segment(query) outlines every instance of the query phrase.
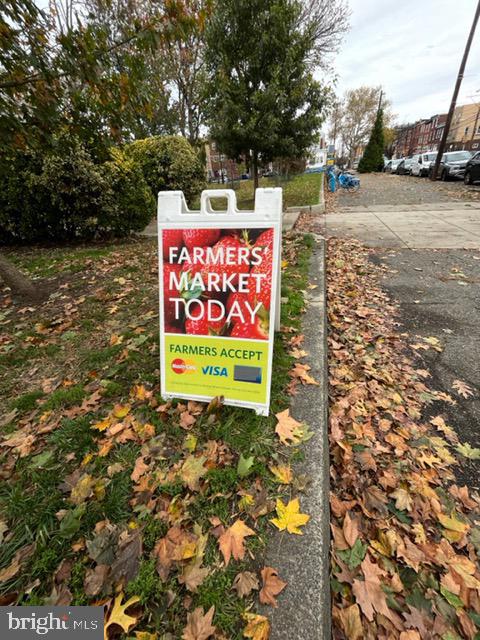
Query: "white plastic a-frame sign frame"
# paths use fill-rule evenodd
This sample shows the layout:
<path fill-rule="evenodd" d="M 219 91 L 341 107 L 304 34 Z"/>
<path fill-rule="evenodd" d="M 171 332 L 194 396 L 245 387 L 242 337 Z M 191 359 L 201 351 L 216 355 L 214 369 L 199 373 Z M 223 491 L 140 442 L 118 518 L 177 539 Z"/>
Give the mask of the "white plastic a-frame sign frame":
<path fill-rule="evenodd" d="M 251 408 L 261 415 L 268 415 L 272 369 L 274 330 L 278 327 L 282 208 L 282 190 L 278 188 L 256 189 L 254 211 L 238 211 L 234 190 L 207 190 L 202 193 L 200 211 L 189 211 L 181 191 L 160 192 L 158 198 L 158 221 L 160 320 L 161 385 L 162 396 L 205 401 L 222 396 L 225 404 Z M 227 211 L 213 211 L 211 204 L 212 198 L 227 198 Z"/>

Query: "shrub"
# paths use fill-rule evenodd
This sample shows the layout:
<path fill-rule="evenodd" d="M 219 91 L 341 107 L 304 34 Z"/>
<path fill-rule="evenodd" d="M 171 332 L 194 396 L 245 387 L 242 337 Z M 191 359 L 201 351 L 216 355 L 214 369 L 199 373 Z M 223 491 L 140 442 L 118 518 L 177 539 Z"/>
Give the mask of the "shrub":
<path fill-rule="evenodd" d="M 101 235 L 126 235 L 132 230 L 142 230 L 154 214 L 155 203 L 140 167 L 131 159 L 118 150 L 113 150 L 110 160 L 100 165 L 94 163 L 89 153 L 78 139 L 64 134 L 57 139 L 55 148 L 43 156 L 20 152 L 0 157 L 0 243 L 52 240 L 58 241 L 87 239 Z"/>
<path fill-rule="evenodd" d="M 32 189 L 30 183 L 31 177 L 41 172 L 41 160 L 35 155 L 29 152 L 19 150 L 15 152 L 9 152 L 1 155 L 0 162 L 0 243 L 5 244 L 20 239 L 32 240 L 37 232 L 34 218 L 32 216 L 32 211 L 35 207 L 36 194 Z"/>
<path fill-rule="evenodd" d="M 76 138 L 61 138 L 55 151 L 45 157 L 40 175 L 33 175 L 30 179 L 30 185 L 35 189 L 37 201 L 31 214 L 36 225 L 41 225 L 37 232 L 50 239 L 61 240 L 91 237 L 95 235 L 98 225 L 98 219 L 104 206 L 109 186 L 86 150 Z"/>
<path fill-rule="evenodd" d="M 132 231 L 141 231 L 148 223 L 155 213 L 155 201 L 138 164 L 132 159 L 127 158 L 119 149 L 113 149 L 111 156 L 111 160 L 104 163 L 101 167 L 101 172 L 105 181 L 109 186 L 109 193 L 105 203 L 99 223 L 102 230 L 111 232 L 115 235 L 125 235 Z"/>
<path fill-rule="evenodd" d="M 181 136 L 157 136 L 133 142 L 126 146 L 125 151 L 141 168 L 145 179 L 150 188 L 155 199 L 160 190 L 182 190 L 188 202 L 192 201 L 205 186 L 205 171 L 194 148 Z"/>

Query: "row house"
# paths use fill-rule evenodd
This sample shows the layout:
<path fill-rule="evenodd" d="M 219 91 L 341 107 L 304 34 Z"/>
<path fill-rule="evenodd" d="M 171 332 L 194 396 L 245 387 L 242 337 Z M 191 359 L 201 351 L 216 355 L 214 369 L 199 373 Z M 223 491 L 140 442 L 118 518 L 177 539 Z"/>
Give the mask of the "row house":
<path fill-rule="evenodd" d="M 397 136 L 395 144 L 395 153 L 396 157 L 407 157 L 415 154 L 437 149 L 441 139 L 446 119 L 446 114 L 437 114 L 427 119 L 422 119 L 412 124 L 403 125 L 397 129 Z"/>
<path fill-rule="evenodd" d="M 422 119 L 414 123 L 397 127 L 397 135 L 394 145 L 396 157 L 407 157 L 414 154 L 438 149 L 446 125 L 447 114 L 437 114 L 428 119 Z M 463 149 L 475 151 L 480 149 L 480 103 L 464 105 L 459 105 L 455 109 L 446 145 L 446 151 L 463 150 Z"/>
<path fill-rule="evenodd" d="M 465 150 L 477 151 L 480 147 L 480 103 L 471 103 L 473 104 L 461 105 L 455 108 L 449 133 L 446 147 L 447 151 L 461 150 Z"/>

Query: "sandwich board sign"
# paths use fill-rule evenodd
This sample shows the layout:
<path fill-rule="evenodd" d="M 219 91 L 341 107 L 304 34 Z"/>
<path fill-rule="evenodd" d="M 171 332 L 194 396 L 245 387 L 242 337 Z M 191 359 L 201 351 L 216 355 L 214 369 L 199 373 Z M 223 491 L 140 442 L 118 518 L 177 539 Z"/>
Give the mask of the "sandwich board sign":
<path fill-rule="evenodd" d="M 278 188 L 256 189 L 254 211 L 237 211 L 235 192 L 231 189 L 202 191 L 200 211 L 189 211 L 181 191 L 160 192 L 158 196 L 158 240 L 159 262 L 161 389 L 162 396 L 204 401 L 221 396 L 226 404 L 254 409 L 259 414 L 268 416 L 272 368 L 274 331 L 278 323 L 282 210 L 282 190 Z M 212 210 L 211 198 L 227 198 L 227 210 L 220 212 Z"/>

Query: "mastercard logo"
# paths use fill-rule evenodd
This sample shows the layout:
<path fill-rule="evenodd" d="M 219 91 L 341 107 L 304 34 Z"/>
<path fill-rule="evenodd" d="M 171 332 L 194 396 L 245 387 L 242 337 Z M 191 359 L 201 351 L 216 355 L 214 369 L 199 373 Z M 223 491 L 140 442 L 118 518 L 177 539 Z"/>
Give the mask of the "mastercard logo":
<path fill-rule="evenodd" d="M 195 363 L 193 361 L 176 358 L 171 363 L 171 367 L 173 371 L 177 374 L 194 374 L 197 370 Z"/>

